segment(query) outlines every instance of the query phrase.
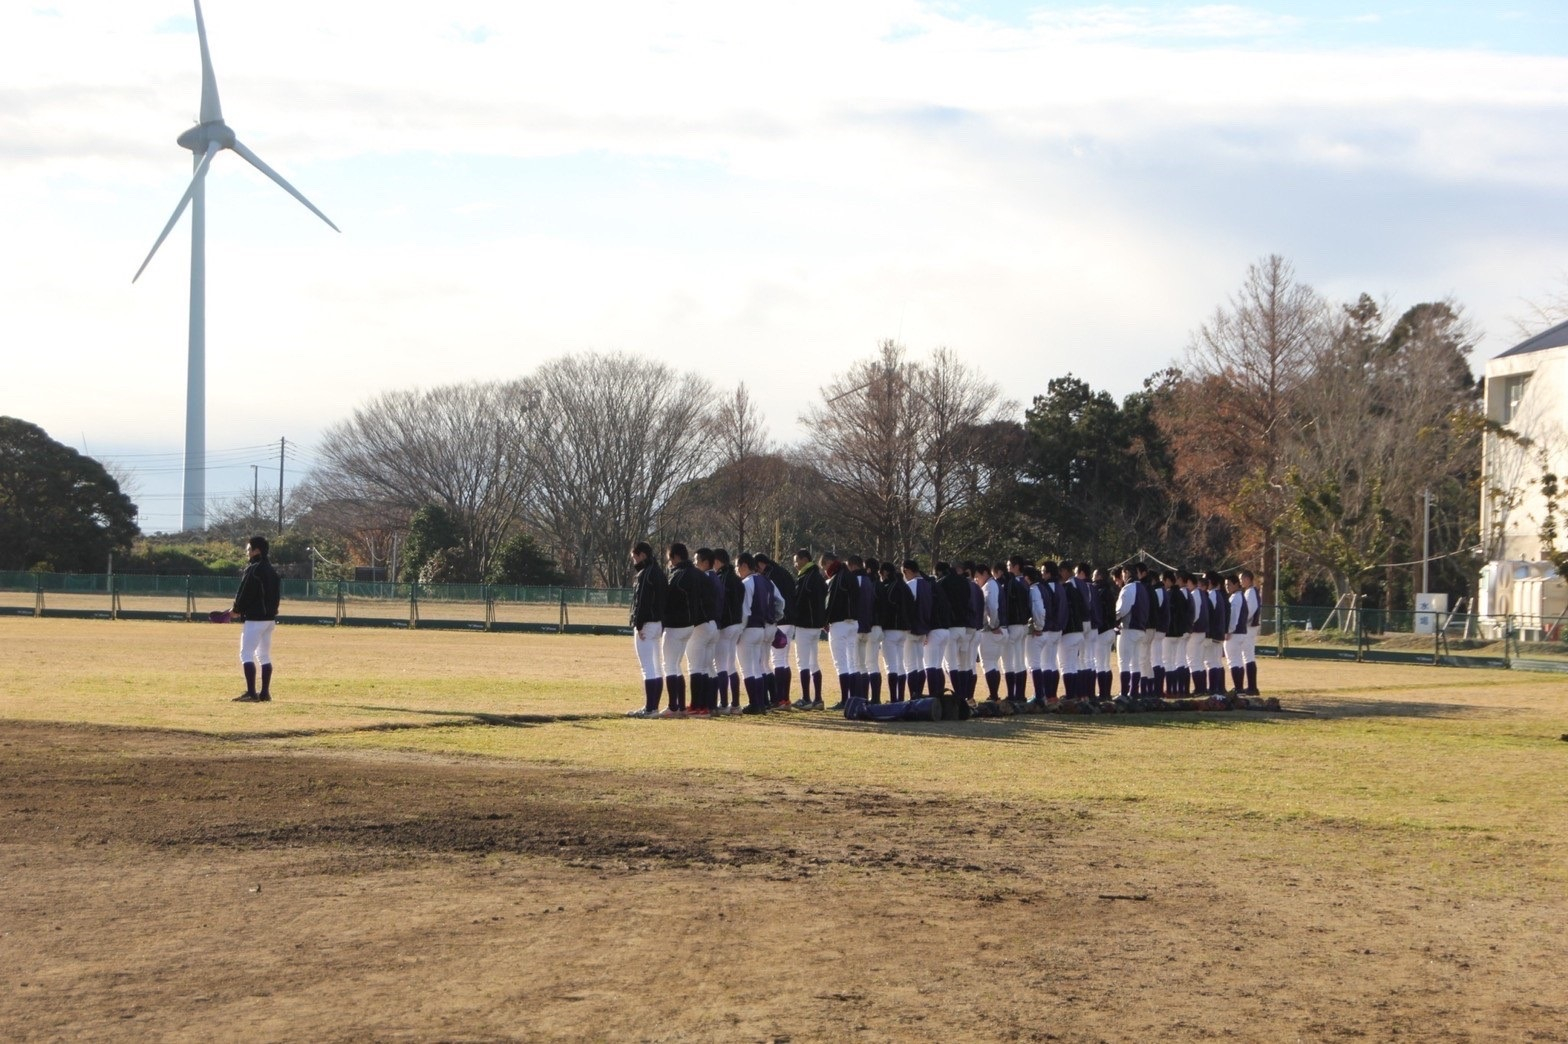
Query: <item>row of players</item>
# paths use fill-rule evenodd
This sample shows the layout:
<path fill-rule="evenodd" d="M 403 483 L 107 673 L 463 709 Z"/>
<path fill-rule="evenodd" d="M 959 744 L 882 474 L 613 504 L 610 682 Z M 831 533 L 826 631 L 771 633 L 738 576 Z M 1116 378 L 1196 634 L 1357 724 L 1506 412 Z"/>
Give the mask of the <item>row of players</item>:
<path fill-rule="evenodd" d="M 652 547 L 644 541 L 631 550 L 636 576 L 630 620 L 644 680 L 645 704 L 629 716 L 658 717 L 765 712 L 770 709 L 823 709 L 819 646 L 825 633 L 838 683 L 839 709 L 853 696 L 881 702 L 884 677 L 890 702 L 929 694 L 974 702 L 982 667 L 990 700 L 1029 701 L 1050 704 L 1062 696 L 1079 699 L 1111 699 L 1113 644 L 1123 696 L 1224 695 L 1227 663 L 1234 694 L 1258 695 L 1254 649 L 1262 606 L 1253 574 L 1152 573 L 1141 563 L 1103 570 L 1016 557 L 995 565 L 937 562 L 931 577 L 911 558 L 900 565 L 824 552 L 816 562 L 804 548 L 795 552 L 795 573 L 763 554 L 742 553 L 732 562 L 727 550 L 668 545 L 668 574 L 655 562 Z M 793 645 L 802 696 L 792 704 L 789 650 Z M 690 701 L 682 663 L 690 669 Z"/>

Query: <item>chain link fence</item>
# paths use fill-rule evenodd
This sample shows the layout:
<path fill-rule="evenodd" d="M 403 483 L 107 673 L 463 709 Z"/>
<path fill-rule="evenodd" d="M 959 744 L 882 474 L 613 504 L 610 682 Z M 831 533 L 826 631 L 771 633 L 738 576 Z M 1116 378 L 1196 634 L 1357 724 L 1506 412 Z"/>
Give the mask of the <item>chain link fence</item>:
<path fill-rule="evenodd" d="M 281 622 L 326 625 L 564 633 L 629 634 L 630 589 L 574 588 L 471 584 L 436 585 L 283 579 Z M 0 571 L 0 614 L 66 618 L 192 620 L 231 606 L 238 581 L 229 577 L 184 577 L 126 574 L 62 574 Z"/>
<path fill-rule="evenodd" d="M 1563 621 L 1524 617 L 1303 606 L 1265 607 L 1256 649 L 1261 656 L 1557 671 L 1568 671 L 1568 648 Z M 283 579 L 283 623 L 552 633 L 629 634 L 630 589 L 575 588 L 466 584 L 433 585 Z M 235 578 L 131 575 L 0 572 L 0 614 L 67 618 L 193 620 L 233 603 Z"/>

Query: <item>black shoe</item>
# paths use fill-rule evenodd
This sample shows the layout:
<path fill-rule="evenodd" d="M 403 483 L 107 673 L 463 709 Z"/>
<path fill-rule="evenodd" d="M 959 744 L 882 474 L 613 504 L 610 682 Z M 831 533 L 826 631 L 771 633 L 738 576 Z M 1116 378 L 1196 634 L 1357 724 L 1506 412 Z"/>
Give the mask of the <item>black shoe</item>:
<path fill-rule="evenodd" d="M 747 705 L 740 710 L 742 714 L 750 715 L 763 714 L 767 713 L 767 709 L 765 706 L 751 705 Z"/>
<path fill-rule="evenodd" d="M 263 692 L 258 694 L 257 693 L 256 702 L 271 702 L 272 699 L 269 693 Z"/>
<path fill-rule="evenodd" d="M 258 694 L 251 692 L 246 692 L 233 699 L 232 702 L 261 702 L 261 698 Z"/>

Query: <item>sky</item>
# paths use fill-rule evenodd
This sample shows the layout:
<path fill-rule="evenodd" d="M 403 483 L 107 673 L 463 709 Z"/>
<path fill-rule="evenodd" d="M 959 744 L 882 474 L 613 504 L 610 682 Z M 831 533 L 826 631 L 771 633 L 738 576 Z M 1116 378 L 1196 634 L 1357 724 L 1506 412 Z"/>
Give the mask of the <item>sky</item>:
<path fill-rule="evenodd" d="M 800 0 L 784 6 L 698 0 L 622 2 L 209 0 L 203 9 L 225 119 L 241 139 L 343 229 L 335 233 L 231 151 L 218 154 L 207 179 L 208 498 L 219 503 L 277 483 L 278 439 L 288 439 L 287 485 L 309 470 L 320 434 L 380 391 L 519 376 L 566 352 L 627 351 L 707 374 L 721 392 L 745 380 L 782 443 L 803 438 L 800 416 L 831 376 L 892 337 L 918 355 L 946 345 L 1024 404 L 1067 371 L 1120 396 L 1181 355 L 1196 328 L 1237 290 L 1250 263 L 1276 252 L 1330 300 L 1370 293 L 1394 310 L 1448 296 L 1461 303 L 1479 335 L 1475 364 L 1510 347 L 1527 304 L 1561 292 L 1568 267 L 1568 6 L 1557 2 L 1085 4 L 992 0 Z M 11 0 L 0 6 L 0 411 L 128 471 L 144 531 L 178 529 L 190 231 L 184 218 L 136 284 L 133 275 L 190 181 L 191 159 L 173 140 L 196 120 L 201 75 L 192 6 L 179 0 Z"/>

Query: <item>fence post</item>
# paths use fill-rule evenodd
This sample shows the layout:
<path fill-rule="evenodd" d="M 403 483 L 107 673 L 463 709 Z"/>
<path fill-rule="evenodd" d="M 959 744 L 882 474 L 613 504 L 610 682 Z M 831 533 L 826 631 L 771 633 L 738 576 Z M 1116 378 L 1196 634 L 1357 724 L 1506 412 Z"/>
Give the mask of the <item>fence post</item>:
<path fill-rule="evenodd" d="M 195 615 L 194 596 L 192 578 L 188 573 L 185 578 L 186 604 L 186 621 L 191 622 Z"/>
<path fill-rule="evenodd" d="M 118 620 L 120 608 L 119 587 L 119 577 L 111 573 L 108 578 L 108 582 L 110 597 L 110 620 Z"/>
<path fill-rule="evenodd" d="M 492 630 L 494 619 L 494 602 L 490 585 L 484 584 L 482 587 L 482 595 L 485 607 L 484 622 L 484 629 L 487 631 Z"/>
<path fill-rule="evenodd" d="M 1364 662 L 1364 655 L 1366 631 L 1366 620 L 1367 610 L 1363 609 L 1355 613 L 1356 627 L 1356 662 Z"/>
<path fill-rule="evenodd" d="M 566 626 L 569 622 L 569 615 L 567 606 L 566 589 L 563 587 L 559 589 L 559 609 L 558 634 L 564 634 Z"/>
<path fill-rule="evenodd" d="M 336 586 L 335 611 L 334 626 L 341 626 L 345 617 L 345 607 L 344 580 L 338 579 Z"/>
<path fill-rule="evenodd" d="M 418 618 L 418 606 L 417 595 L 418 581 L 410 583 L 409 628 L 413 629 L 417 628 Z"/>

